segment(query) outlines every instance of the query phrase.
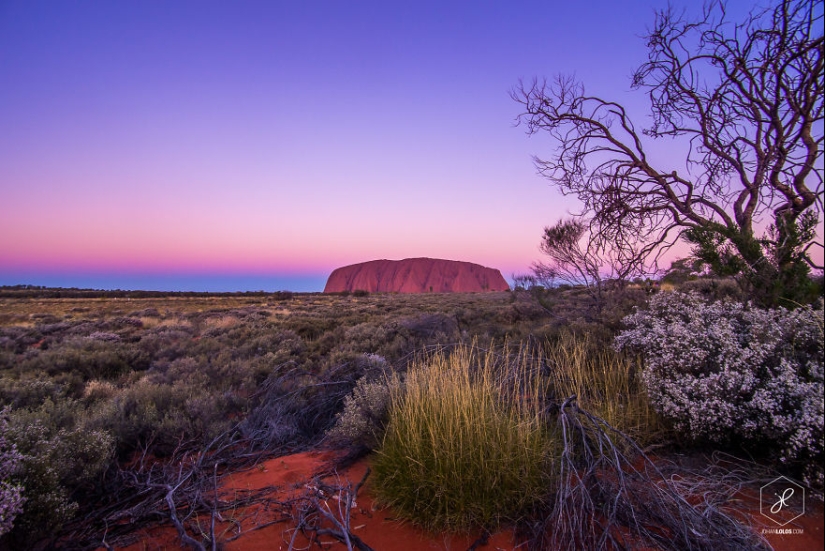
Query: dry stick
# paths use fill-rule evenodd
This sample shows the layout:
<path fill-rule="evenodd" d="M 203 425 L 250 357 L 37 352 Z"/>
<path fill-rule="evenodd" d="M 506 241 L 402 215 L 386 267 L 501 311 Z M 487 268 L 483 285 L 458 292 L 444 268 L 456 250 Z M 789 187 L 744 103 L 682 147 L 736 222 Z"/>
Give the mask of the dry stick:
<path fill-rule="evenodd" d="M 107 525 L 102 538 L 101 545 L 108 551 L 114 551 L 114 549 L 106 540 L 106 536 L 108 532 L 108 523 Z"/>
<path fill-rule="evenodd" d="M 168 489 L 165 499 L 170 511 L 170 517 L 177 530 L 182 542 L 187 545 L 198 551 L 206 551 L 202 544 L 187 534 L 185 528 L 178 518 L 173 497 L 174 492 L 180 485 L 173 487 L 166 485 Z"/>
<path fill-rule="evenodd" d="M 294 545 L 296 537 L 303 527 L 303 518 L 301 518 L 292 535 L 289 542 L 288 547 L 288 551 L 292 551 L 295 549 Z"/>
<path fill-rule="evenodd" d="M 572 396 L 563 402 L 558 413 L 563 445 L 560 461 L 560 484 L 551 515 L 546 518 L 540 539 L 545 540 L 542 546 L 562 549 L 587 547 L 592 549 L 623 548 L 625 544 L 612 533 L 623 525 L 628 527 L 632 534 L 670 549 L 722 549 L 759 548 L 764 546 L 764 542 L 729 516 L 714 508 L 702 514 L 684 498 L 632 439 L 600 418 L 575 405 L 576 396 Z M 643 471 L 638 470 L 612 439 L 611 434 L 642 459 Z M 604 525 L 595 521 L 597 511 L 605 515 Z M 595 507 L 594 498 L 603 503 L 603 507 Z"/>
<path fill-rule="evenodd" d="M 212 551 L 217 551 L 217 545 L 215 533 L 215 522 L 217 513 L 218 499 L 217 471 L 218 465 L 217 461 L 214 465 L 213 475 L 214 497 L 213 505 L 211 514 L 210 535 Z"/>
<path fill-rule="evenodd" d="M 295 519 L 291 516 L 286 516 L 281 518 L 256 525 L 227 539 L 223 540 L 226 543 L 234 541 L 252 532 L 263 529 L 276 524 L 292 520 Z"/>
<path fill-rule="evenodd" d="M 319 513 L 330 521 L 338 530 L 321 529 L 317 530 L 318 533 L 324 535 L 331 535 L 346 545 L 348 551 L 353 551 L 352 543 L 349 536 L 349 524 L 346 518 L 343 519 L 343 523 L 337 519 L 335 515 L 328 509 L 325 510 L 317 498 L 313 498 L 313 505 L 318 509 Z M 339 516 L 341 513 L 340 509 L 341 504 L 339 500 Z"/>
<path fill-rule="evenodd" d="M 337 493 L 338 509 L 337 517 L 326 502 L 322 504 L 318 497 L 324 497 L 324 491 L 319 484 L 314 487 L 315 495 L 310 496 L 310 502 L 314 510 L 333 524 L 334 529 L 324 529 L 319 526 L 315 528 L 316 534 L 332 536 L 347 546 L 348 551 L 352 551 L 354 547 L 361 551 L 374 551 L 370 546 L 350 531 L 351 521 L 351 510 L 358 491 L 363 485 L 371 472 L 369 467 L 359 483 L 353 488 L 351 482 L 343 487 L 339 485 L 326 487 L 330 495 Z"/>

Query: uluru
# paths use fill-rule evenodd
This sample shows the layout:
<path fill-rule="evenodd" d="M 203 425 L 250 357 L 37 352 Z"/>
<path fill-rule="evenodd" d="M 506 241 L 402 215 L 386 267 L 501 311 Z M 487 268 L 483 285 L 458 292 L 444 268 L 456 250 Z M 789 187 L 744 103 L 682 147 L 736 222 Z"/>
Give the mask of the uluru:
<path fill-rule="evenodd" d="M 330 293 L 352 291 L 414 293 L 484 292 L 509 290 L 509 286 L 499 270 L 468 262 L 427 258 L 412 258 L 401 260 L 375 260 L 336 268 L 329 277 L 323 292 Z"/>

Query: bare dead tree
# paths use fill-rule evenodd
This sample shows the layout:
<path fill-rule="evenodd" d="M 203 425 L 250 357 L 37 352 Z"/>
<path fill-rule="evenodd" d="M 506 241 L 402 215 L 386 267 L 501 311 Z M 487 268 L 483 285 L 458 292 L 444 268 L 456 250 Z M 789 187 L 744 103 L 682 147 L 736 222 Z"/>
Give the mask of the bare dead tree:
<path fill-rule="evenodd" d="M 555 156 L 534 160 L 540 172 L 563 194 L 575 195 L 584 205 L 578 218 L 589 221 L 593 248 L 600 251 L 618 247 L 631 261 L 651 262 L 683 236 L 695 245 L 694 253 L 719 269 L 742 274 L 763 302 L 774 303 L 806 279 L 813 262 L 809 253 L 817 245 L 814 231 L 823 208 L 822 144 L 823 140 L 823 5 L 813 0 L 779 0 L 772 8 L 752 12 L 741 24 L 728 21 L 724 2 L 712 0 L 696 22 L 669 9 L 657 13 L 654 26 L 647 36 L 649 56 L 632 77 L 632 87 L 648 93 L 653 121 L 649 128 L 637 129 L 623 105 L 585 94 L 582 84 L 562 76 L 551 83 L 538 81 L 518 87 L 512 97 L 525 108 L 519 119 L 530 133 L 547 132 L 558 144 Z M 645 149 L 649 139 L 671 137 L 687 147 L 684 170 L 658 166 Z M 763 235 L 755 233 L 768 222 L 771 227 Z"/>
<path fill-rule="evenodd" d="M 541 251 L 549 258 L 550 262 L 536 262 L 533 266 L 533 272 L 539 280 L 556 280 L 575 285 L 584 285 L 595 301 L 600 302 L 604 292 L 608 287 L 625 282 L 634 276 L 641 275 L 646 271 L 645 265 L 634 252 L 633 244 L 623 247 L 609 247 L 601 246 L 598 240 L 592 238 L 590 229 L 586 221 L 579 219 L 559 220 L 554 226 L 546 227 L 540 247 Z"/>

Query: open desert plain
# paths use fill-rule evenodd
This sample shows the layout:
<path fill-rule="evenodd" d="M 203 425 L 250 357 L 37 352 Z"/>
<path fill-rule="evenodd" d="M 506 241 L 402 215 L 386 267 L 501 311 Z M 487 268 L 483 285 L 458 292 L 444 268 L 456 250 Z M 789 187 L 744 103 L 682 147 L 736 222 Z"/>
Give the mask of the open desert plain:
<path fill-rule="evenodd" d="M 823 544 L 821 488 L 803 482 L 804 468 L 782 466 L 769 449 L 689 439 L 658 411 L 642 382 L 643 359 L 613 346 L 626 315 L 658 293 L 642 285 L 617 292 L 598 306 L 583 288 L 475 293 L 302 293 L 175 294 L 6 288 L 0 301 L 0 399 L 3 407 L 1 453 L 18 458 L 4 488 L 18 487 L 24 500 L 2 545 L 8 549 L 346 549 L 403 550 L 426 549 L 821 549 Z"/>

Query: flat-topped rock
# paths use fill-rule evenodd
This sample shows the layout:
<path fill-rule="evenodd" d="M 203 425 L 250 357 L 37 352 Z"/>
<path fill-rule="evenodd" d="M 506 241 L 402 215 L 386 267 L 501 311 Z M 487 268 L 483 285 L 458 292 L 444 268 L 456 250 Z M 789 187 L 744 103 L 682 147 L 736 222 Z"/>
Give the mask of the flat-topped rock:
<path fill-rule="evenodd" d="M 498 270 L 467 262 L 427 258 L 414 258 L 396 261 L 390 260 L 375 260 L 338 268 L 329 276 L 324 292 L 329 293 L 361 290 L 371 292 L 424 293 L 507 291 L 509 286 Z"/>

